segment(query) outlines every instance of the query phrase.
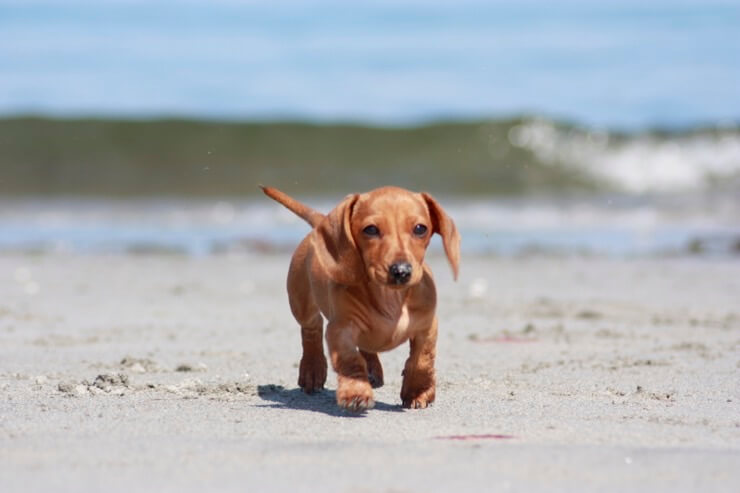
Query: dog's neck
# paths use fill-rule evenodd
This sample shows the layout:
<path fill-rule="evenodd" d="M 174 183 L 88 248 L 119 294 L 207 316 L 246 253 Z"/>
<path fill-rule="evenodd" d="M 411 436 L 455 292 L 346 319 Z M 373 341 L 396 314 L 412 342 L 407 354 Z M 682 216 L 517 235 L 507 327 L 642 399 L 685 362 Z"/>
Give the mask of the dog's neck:
<path fill-rule="evenodd" d="M 370 282 L 366 285 L 368 293 L 368 299 L 373 309 L 385 317 L 396 319 L 401 316 L 404 306 L 407 302 L 411 291 L 411 287 L 397 288 L 393 288 Z"/>

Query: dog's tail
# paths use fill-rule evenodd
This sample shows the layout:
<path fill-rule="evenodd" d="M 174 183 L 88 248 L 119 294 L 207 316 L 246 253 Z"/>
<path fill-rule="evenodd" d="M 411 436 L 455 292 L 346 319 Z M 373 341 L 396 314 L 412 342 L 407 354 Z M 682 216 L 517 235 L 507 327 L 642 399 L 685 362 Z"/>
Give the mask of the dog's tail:
<path fill-rule="evenodd" d="M 291 197 L 275 188 L 260 185 L 260 187 L 267 196 L 278 202 L 303 219 L 314 228 L 325 216 L 321 213 L 313 209 L 308 206 L 297 201 Z"/>

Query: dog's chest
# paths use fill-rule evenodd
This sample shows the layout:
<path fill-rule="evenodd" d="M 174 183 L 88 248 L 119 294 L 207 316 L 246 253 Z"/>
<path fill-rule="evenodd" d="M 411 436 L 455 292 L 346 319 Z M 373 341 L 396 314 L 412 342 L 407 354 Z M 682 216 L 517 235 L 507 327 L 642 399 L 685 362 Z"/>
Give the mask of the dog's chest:
<path fill-rule="evenodd" d="M 410 314 L 407 305 L 402 305 L 397 313 L 390 316 L 378 314 L 372 319 L 362 337 L 362 342 L 365 349 L 376 351 L 386 351 L 392 349 L 408 340 L 412 336 L 413 319 Z"/>
<path fill-rule="evenodd" d="M 395 326 L 393 330 L 392 339 L 402 339 L 399 343 L 404 341 L 409 338 L 408 333 L 410 325 L 410 318 L 408 308 L 405 304 L 402 308 L 400 316 L 397 321 Z"/>

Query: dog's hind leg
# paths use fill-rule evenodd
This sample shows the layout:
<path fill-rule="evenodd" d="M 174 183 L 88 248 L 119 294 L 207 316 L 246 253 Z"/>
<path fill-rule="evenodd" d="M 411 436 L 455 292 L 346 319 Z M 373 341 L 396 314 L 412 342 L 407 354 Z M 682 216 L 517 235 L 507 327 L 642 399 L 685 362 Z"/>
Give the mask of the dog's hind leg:
<path fill-rule="evenodd" d="M 301 328 L 302 350 L 302 357 L 300 362 L 298 384 L 307 394 L 323 389 L 327 376 L 327 361 L 324 353 L 323 340 L 323 321 L 319 308 L 314 299 L 311 291 L 308 277 L 299 254 L 293 260 L 288 276 L 288 289 L 291 311 Z"/>
<path fill-rule="evenodd" d="M 327 376 L 327 363 L 323 348 L 323 322 L 320 314 L 317 312 L 314 318 L 305 321 L 301 323 L 301 331 L 303 351 L 302 357 L 300 362 L 298 384 L 306 393 L 311 393 L 323 389 Z"/>
<path fill-rule="evenodd" d="M 383 369 L 377 353 L 364 351 L 360 350 L 360 352 L 367 364 L 368 372 L 368 380 L 373 388 L 378 388 L 384 385 Z"/>

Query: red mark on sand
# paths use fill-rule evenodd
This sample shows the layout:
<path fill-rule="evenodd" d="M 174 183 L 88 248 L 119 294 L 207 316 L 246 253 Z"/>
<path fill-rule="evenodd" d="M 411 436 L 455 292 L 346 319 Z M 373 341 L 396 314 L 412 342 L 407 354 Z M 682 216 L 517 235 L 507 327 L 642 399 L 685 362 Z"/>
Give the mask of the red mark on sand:
<path fill-rule="evenodd" d="M 471 440 L 505 440 L 517 438 L 513 435 L 499 434 L 470 434 L 468 435 L 454 435 L 442 436 L 434 437 L 437 439 L 462 441 Z"/>

